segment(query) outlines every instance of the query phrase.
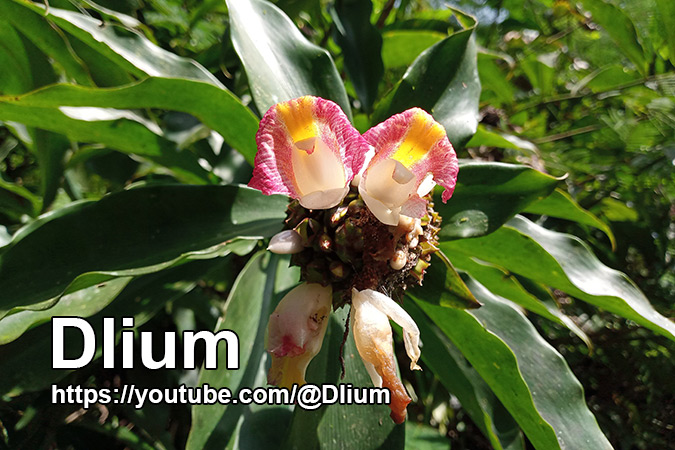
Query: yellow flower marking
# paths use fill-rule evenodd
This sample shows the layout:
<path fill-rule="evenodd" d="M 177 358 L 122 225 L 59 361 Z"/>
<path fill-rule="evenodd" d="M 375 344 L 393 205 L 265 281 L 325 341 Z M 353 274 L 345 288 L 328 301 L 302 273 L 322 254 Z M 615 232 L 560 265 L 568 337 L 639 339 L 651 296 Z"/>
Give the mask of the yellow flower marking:
<path fill-rule="evenodd" d="M 392 159 L 397 160 L 408 169 L 416 163 L 425 158 L 433 145 L 446 136 L 444 128 L 439 124 L 433 121 L 431 117 L 420 111 L 415 114 L 411 122 L 407 135 L 399 147 L 392 156 Z"/>
<path fill-rule="evenodd" d="M 314 103 L 313 99 L 308 97 L 302 97 L 293 101 L 281 103 L 276 105 L 277 112 L 286 126 L 289 133 L 295 143 L 311 138 L 316 137 L 318 133 L 312 112 Z"/>

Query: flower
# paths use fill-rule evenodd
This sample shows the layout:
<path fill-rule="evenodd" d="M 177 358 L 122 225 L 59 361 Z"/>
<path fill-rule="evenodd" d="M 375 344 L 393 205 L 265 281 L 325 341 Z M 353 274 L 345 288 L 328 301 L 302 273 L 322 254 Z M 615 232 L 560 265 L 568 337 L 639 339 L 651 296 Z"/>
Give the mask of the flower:
<path fill-rule="evenodd" d="M 444 203 L 450 198 L 455 187 L 458 170 L 458 161 L 454 150 L 448 139 L 444 128 L 422 109 L 412 108 L 394 116 L 367 131 L 364 135 L 365 141 L 374 148 L 374 154 L 362 175 L 358 185 L 359 193 L 372 213 L 382 222 L 388 225 L 397 225 L 401 214 L 415 218 L 422 217 L 426 212 L 426 202 L 423 198 L 438 184 L 446 188 L 441 197 Z"/>
<path fill-rule="evenodd" d="M 282 299 L 270 317 L 267 330 L 266 347 L 272 358 L 272 363 L 268 373 L 268 383 L 289 388 L 294 384 L 305 384 L 305 373 L 310 361 L 320 350 L 327 327 L 329 314 L 332 302 L 332 290 L 330 286 L 326 287 L 316 283 L 303 283 L 292 290 Z"/>
<path fill-rule="evenodd" d="M 272 106 L 262 118 L 256 139 L 258 145 L 253 174 L 249 186 L 260 190 L 265 194 L 283 194 L 299 200 L 300 204 L 307 209 L 327 209 L 339 204 L 348 192 L 350 182 L 362 167 L 368 148 L 366 141 L 351 124 L 338 105 L 328 100 L 311 96 L 305 96 Z"/>
<path fill-rule="evenodd" d="M 410 370 L 421 370 L 417 363 L 420 356 L 419 339 L 419 329 L 407 312 L 393 300 L 380 292 L 368 289 L 360 291 L 353 289 L 352 294 L 352 328 L 357 349 L 375 386 L 388 388 L 391 393 L 391 416 L 395 423 L 400 424 L 406 419 L 406 407 L 411 400 L 396 373 L 396 363 L 392 348 L 393 343 L 391 327 L 389 323 L 390 318 L 403 328 L 403 334 L 406 351 L 411 361 Z"/>
<path fill-rule="evenodd" d="M 251 186 L 267 194 L 285 194 L 297 200 L 290 203 L 284 230 L 271 239 L 268 249 L 275 253 L 292 254 L 291 264 L 300 266 L 303 283 L 288 293 L 281 301 L 270 318 L 265 345 L 272 359 L 267 382 L 284 387 L 305 383 L 305 372 L 311 360 L 320 350 L 331 310 L 351 303 L 352 331 L 358 352 L 375 386 L 388 388 L 391 393 L 391 417 L 398 425 L 405 420 L 407 406 L 411 400 L 397 374 L 390 319 L 402 326 L 406 351 L 411 360 L 411 370 L 419 370 L 419 329 L 402 307 L 383 292 L 398 297 L 410 286 L 421 283 L 437 243 L 440 218 L 425 198 L 437 183 L 445 188 L 441 200 L 448 201 L 454 189 L 458 170 L 457 158 L 444 130 L 429 114 L 418 108 L 407 110 L 372 128 L 362 137 L 335 103 L 316 97 L 307 96 L 274 105 L 263 117 L 256 137 L 258 148 Z"/>

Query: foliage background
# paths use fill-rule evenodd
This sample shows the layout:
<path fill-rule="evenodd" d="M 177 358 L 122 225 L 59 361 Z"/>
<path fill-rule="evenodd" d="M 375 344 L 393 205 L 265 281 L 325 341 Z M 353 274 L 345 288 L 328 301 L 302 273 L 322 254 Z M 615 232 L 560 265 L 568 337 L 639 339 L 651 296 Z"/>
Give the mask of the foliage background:
<path fill-rule="evenodd" d="M 557 177 L 565 177 L 555 195 L 558 202 L 521 211 L 540 226 L 582 237 L 604 264 L 628 274 L 663 316 L 674 317 L 675 189 L 675 9 L 669 0 L 608 1 L 490 0 L 450 2 L 476 18 L 477 67 L 481 82 L 477 134 L 457 132 L 459 157 L 479 160 L 523 164 Z M 229 24 L 230 14 L 224 1 L 139 0 L 86 2 L 50 1 L 50 7 L 70 10 L 139 30 L 144 38 L 173 54 L 191 58 L 207 69 L 202 71 L 133 47 L 122 71 L 90 51 L 77 31 L 61 23 L 51 28 L 36 23 L 11 0 L 0 0 L 0 41 L 6 50 L 18 39 L 27 49 L 26 72 L 2 69 L 2 95 L 18 95 L 58 81 L 101 87 L 123 85 L 142 78 L 149 60 L 157 76 L 217 79 L 254 112 L 241 111 L 228 96 L 194 86 L 181 97 L 182 87 L 146 85 L 129 94 L 124 107 L 102 98 L 100 106 L 128 108 L 138 114 L 132 118 L 109 116 L 111 127 L 70 129 L 70 142 L 61 134 L 38 129 L 56 119 L 2 106 L 0 136 L 0 244 L 8 243 L 15 233 L 42 213 L 72 211 L 76 200 L 97 200 L 141 182 L 153 187 L 176 181 L 206 184 L 246 183 L 250 177 L 252 149 L 236 137 L 251 133 L 249 116 L 261 115 L 236 49 L 247 44 Z M 550 298 L 592 341 L 592 350 L 567 328 L 534 314 L 527 315 L 539 331 L 562 354 L 585 389 L 586 401 L 612 445 L 618 449 L 675 448 L 674 343 L 629 321 L 554 289 Z M 344 82 L 355 125 L 362 131 L 381 120 L 388 95 L 421 52 L 461 28 L 444 2 L 378 1 L 369 2 L 281 0 L 275 4 L 289 16 L 306 39 L 329 51 Z M 83 411 L 74 406 L 52 406 L 47 389 L 5 389 L 0 408 L 0 448 L 183 448 L 190 432 L 190 410 L 185 407 Z M 131 279 L 141 273 L 117 273 L 100 307 L 115 299 L 121 313 L 134 314 L 142 330 L 213 329 L 238 273 L 244 267 L 252 270 L 249 253 L 256 244 L 238 242 L 238 247 L 216 248 L 214 252 L 235 253 L 217 264 L 195 261 Z M 409 409 L 410 421 L 406 438 L 411 447 L 492 448 L 490 442 L 433 370 L 413 374 L 400 367 L 409 389 L 416 395 Z M 198 383 L 199 371 L 104 370 L 99 363 L 68 375 L 67 382 L 101 386 L 152 381 L 156 384 Z M 12 357 L 46 336 L 41 327 L 0 350 L 3 377 L 15 368 Z M 183 238 L 197 251 L 240 234 L 219 235 L 218 224 Z M 575 213 L 576 222 L 561 219 L 552 211 L 565 205 L 566 194 L 594 216 Z M 211 96 L 218 101 L 197 103 L 189 112 L 175 112 L 172 103 Z M 162 129 L 166 139 L 150 139 L 138 126 L 146 119 Z M 209 124 L 200 114 L 204 108 L 223 109 L 223 119 Z M 121 199 L 111 223 L 136 211 L 124 209 Z M 40 283 L 39 263 L 22 284 Z M 194 117 L 230 138 L 225 145 Z M 143 242 L 129 242 L 123 251 L 143 253 Z M 166 94 L 162 100 L 143 103 L 155 89 Z M 14 67 L 11 52 L 4 51 L 2 67 Z M 220 190 L 203 200 L 218 206 Z M 36 127 L 29 137 L 17 121 Z M 276 289 L 281 293 L 293 282 L 280 280 Z M 145 304 L 133 310 L 133 298 L 145 298 Z M 164 221 L 172 209 L 156 211 Z M 537 290 L 521 277 L 519 281 L 531 291 Z M 132 24 L 114 11 L 136 18 Z M 143 206 L 152 209 L 155 201 L 150 197 Z M 169 242 L 181 236 L 156 236 Z M 59 241 L 58 230 L 52 230 L 51 240 Z"/>

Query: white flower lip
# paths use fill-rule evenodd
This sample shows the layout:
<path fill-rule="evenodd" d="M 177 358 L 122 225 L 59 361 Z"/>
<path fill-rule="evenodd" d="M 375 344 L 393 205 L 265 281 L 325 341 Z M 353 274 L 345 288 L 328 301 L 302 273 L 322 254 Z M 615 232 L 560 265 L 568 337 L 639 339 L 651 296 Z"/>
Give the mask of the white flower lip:
<path fill-rule="evenodd" d="M 349 187 L 345 176 L 343 163 L 326 145 L 322 139 L 315 137 L 295 142 L 291 157 L 297 190 L 300 195 L 299 201 L 302 206 L 308 209 L 327 209 L 337 205 L 347 193 Z"/>

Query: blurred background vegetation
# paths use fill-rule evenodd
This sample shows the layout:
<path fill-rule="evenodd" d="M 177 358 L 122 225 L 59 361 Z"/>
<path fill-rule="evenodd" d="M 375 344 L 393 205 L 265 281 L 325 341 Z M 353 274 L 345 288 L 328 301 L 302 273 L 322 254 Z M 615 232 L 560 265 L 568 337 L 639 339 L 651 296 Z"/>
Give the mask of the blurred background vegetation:
<path fill-rule="evenodd" d="M 479 131 L 458 155 L 463 158 L 522 163 L 564 179 L 567 194 L 610 226 L 616 239 L 615 247 L 599 229 L 546 217 L 537 220 L 548 228 L 580 235 L 604 263 L 625 273 L 636 282 L 659 312 L 668 317 L 675 317 L 675 97 L 675 4 L 670 0 L 542 0 L 374 1 L 370 22 L 381 31 L 384 72 L 377 89 L 380 99 L 400 78 L 409 64 L 427 47 L 447 36 L 451 11 L 444 6 L 451 4 L 477 17 L 478 68 L 482 85 Z M 595 343 L 592 351 L 568 330 L 534 316 L 529 317 L 568 362 L 585 389 L 587 400 L 601 427 L 616 449 L 675 449 L 675 346 L 667 339 L 560 293 L 556 300 Z M 173 53 L 197 60 L 255 111 L 240 62 L 229 38 L 227 9 L 223 0 L 186 1 L 172 0 L 98 0 L 98 5 L 85 1 L 50 0 L 50 5 L 115 21 L 114 10 L 136 17 L 145 36 Z M 40 174 L 40 165 L 49 164 L 49 155 L 36 155 L 0 126 L 0 243 L 40 208 L 37 196 L 50 181 Z M 66 163 L 62 187 L 53 190 L 55 207 L 79 198 L 98 198 L 121 189 L 140 177 L 162 178 L 162 173 L 149 173 L 128 155 L 103 149 L 79 152 Z M 403 373 L 416 396 L 409 410 L 412 421 L 430 424 L 445 434 L 453 448 L 479 449 L 491 447 L 457 402 L 429 373 Z M 334 11 L 342 4 L 319 0 L 281 0 L 275 3 L 292 18 L 306 38 L 330 51 L 341 74 L 349 70 L 341 52 Z M 216 308 L 196 312 L 181 306 L 197 295 L 218 306 L 233 281 L 220 275 L 200 281 L 200 288 L 151 320 L 146 329 L 213 328 L 218 313 Z M 173 409 L 152 407 L 126 412 L 137 425 L 127 436 L 115 436 L 121 442 L 135 443 L 134 433 L 180 449 L 189 432 L 189 411 L 176 405 Z M 34 413 L 50 401 L 43 393 L 19 398 L 23 404 L 4 411 L 4 422 L 25 435 L 25 449 L 42 439 L 34 437 L 50 429 L 47 416 L 38 421 L 11 415 L 22 407 Z M 195 119 L 187 114 L 167 112 L 156 119 L 197 154 L 209 141 Z M 205 151 L 215 172 L 226 182 L 248 182 L 252 168 L 237 153 L 225 151 L 216 156 Z M 99 448 L 120 448 L 118 444 L 106 444 L 82 421 L 70 428 L 60 427 L 57 438 L 95 442 Z M 361 105 L 355 99 L 355 122 L 362 132 L 373 105 Z M 74 376 L 96 377 L 101 386 L 120 375 L 100 370 Z M 169 371 L 160 376 L 187 379 L 197 373 Z M 355 87 L 347 80 L 347 93 L 356 98 Z"/>

